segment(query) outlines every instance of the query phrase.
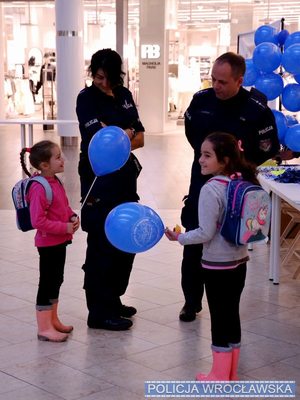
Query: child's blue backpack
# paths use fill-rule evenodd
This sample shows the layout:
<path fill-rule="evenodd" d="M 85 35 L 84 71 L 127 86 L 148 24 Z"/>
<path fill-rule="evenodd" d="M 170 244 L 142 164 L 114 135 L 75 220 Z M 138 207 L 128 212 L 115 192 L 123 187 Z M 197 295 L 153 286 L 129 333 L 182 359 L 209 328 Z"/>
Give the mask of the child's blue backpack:
<path fill-rule="evenodd" d="M 220 234 L 227 240 L 237 245 L 243 245 L 265 239 L 268 235 L 270 226 L 271 216 L 271 200 L 269 194 L 260 186 L 244 180 L 242 178 L 228 179 L 211 178 L 224 182 L 228 185 L 227 190 L 227 198 L 225 214 L 220 229 Z"/>
<path fill-rule="evenodd" d="M 36 175 L 29 178 L 22 179 L 15 184 L 12 190 L 12 197 L 13 201 L 16 211 L 16 221 L 18 229 L 24 232 L 34 229 L 32 226 L 31 222 L 29 205 L 26 200 L 26 196 L 28 192 L 30 186 L 33 182 L 37 182 L 41 184 L 44 188 L 46 193 L 46 197 L 50 207 L 53 197 L 52 189 L 48 181 L 43 177 L 39 175 Z"/>

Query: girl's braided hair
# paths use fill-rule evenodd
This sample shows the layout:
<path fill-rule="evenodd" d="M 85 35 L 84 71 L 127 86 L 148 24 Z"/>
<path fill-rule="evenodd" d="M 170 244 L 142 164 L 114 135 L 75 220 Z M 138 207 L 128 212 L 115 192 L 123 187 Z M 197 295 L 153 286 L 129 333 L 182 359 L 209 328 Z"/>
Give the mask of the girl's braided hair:
<path fill-rule="evenodd" d="M 31 177 L 31 175 L 30 171 L 28 171 L 25 161 L 25 156 L 26 152 L 27 152 L 31 153 L 30 152 L 31 149 L 29 148 L 22 148 L 21 152 L 20 153 L 20 162 L 23 170 L 28 177 Z"/>
<path fill-rule="evenodd" d="M 31 148 L 23 147 L 20 153 L 20 162 L 23 170 L 28 177 L 33 176 L 27 168 L 25 161 L 25 156 L 26 152 L 29 152 L 29 159 L 30 163 L 34 168 L 38 170 L 42 162 L 48 162 L 52 155 L 52 149 L 58 145 L 52 141 L 46 140 L 38 142 Z"/>

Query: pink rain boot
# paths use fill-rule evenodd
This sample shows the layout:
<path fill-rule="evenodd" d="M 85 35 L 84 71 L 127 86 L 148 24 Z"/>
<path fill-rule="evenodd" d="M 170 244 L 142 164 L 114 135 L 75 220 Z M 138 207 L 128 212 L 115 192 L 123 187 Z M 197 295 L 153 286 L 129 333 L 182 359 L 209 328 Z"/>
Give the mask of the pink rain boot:
<path fill-rule="evenodd" d="M 67 326 L 62 323 L 59 319 L 58 314 L 58 302 L 56 303 L 54 303 L 52 307 L 52 322 L 55 329 L 60 332 L 65 333 L 69 333 L 73 330 L 73 326 Z"/>
<path fill-rule="evenodd" d="M 68 335 L 57 331 L 54 327 L 52 323 L 52 309 L 49 309 L 51 310 L 36 311 L 36 315 L 38 328 L 38 333 L 37 335 L 39 340 L 43 341 L 58 342 L 63 342 L 67 340 L 68 336 Z"/>
<path fill-rule="evenodd" d="M 229 381 L 230 374 L 231 370 L 232 360 L 232 352 L 231 350 L 227 352 L 221 352 L 213 351 L 213 363 L 212 368 L 209 374 L 207 375 L 200 373 L 196 375 L 196 381 Z"/>
<path fill-rule="evenodd" d="M 238 381 L 239 379 L 237 375 L 238 363 L 239 363 L 240 351 L 240 347 L 236 347 L 238 348 L 233 348 L 232 353 L 232 361 L 230 375 L 230 380 L 233 381 Z"/>

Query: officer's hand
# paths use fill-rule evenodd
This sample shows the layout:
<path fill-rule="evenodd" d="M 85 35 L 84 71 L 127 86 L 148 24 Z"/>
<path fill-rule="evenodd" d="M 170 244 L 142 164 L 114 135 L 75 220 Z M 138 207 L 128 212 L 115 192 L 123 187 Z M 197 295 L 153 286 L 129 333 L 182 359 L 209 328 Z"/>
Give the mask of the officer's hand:
<path fill-rule="evenodd" d="M 295 158 L 293 151 L 292 151 L 288 149 L 286 150 L 284 150 L 280 151 L 279 155 L 282 161 L 283 160 L 290 160 L 294 158 Z"/>

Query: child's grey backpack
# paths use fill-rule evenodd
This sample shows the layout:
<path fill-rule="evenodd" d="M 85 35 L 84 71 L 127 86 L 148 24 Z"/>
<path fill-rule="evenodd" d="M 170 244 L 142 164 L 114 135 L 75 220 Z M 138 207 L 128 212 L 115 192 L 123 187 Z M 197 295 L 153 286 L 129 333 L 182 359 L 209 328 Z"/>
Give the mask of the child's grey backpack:
<path fill-rule="evenodd" d="M 18 229 L 24 232 L 34 229 L 31 223 L 29 203 L 26 200 L 26 196 L 30 187 L 33 182 L 38 182 L 45 188 L 46 196 L 49 206 L 51 205 L 53 197 L 52 189 L 47 179 L 39 175 L 34 175 L 34 176 L 20 180 L 14 186 L 12 190 L 12 197 L 13 201 L 16 211 L 16 221 Z"/>

